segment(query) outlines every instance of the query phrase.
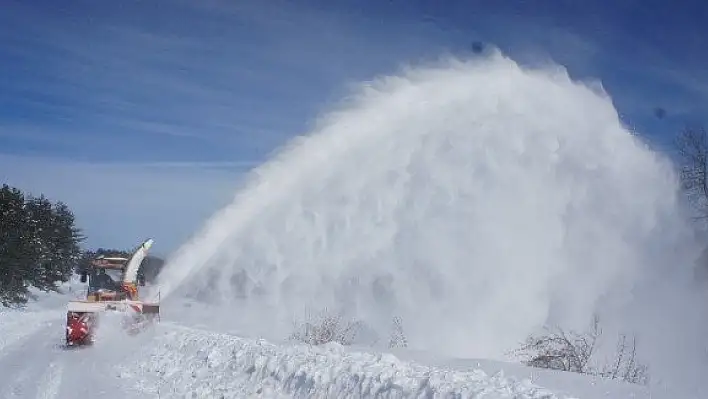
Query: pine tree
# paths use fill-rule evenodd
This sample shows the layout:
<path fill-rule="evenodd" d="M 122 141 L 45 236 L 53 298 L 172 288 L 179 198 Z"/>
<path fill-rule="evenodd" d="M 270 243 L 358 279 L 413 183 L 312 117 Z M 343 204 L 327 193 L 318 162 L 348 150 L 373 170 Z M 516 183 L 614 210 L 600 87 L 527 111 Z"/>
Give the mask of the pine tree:
<path fill-rule="evenodd" d="M 27 232 L 27 226 L 25 222 L 25 199 L 20 190 L 4 185 L 0 189 L 0 302 L 5 306 L 12 304 L 26 302 L 28 298 L 27 283 L 28 276 L 31 275 L 29 264 L 25 262 L 27 258 L 26 246 Z"/>
<path fill-rule="evenodd" d="M 74 215 L 64 203 L 53 203 L 43 196 L 37 197 L 26 196 L 18 189 L 3 185 L 0 191 L 0 302 L 5 306 L 25 304 L 31 297 L 30 286 L 42 291 L 57 291 L 57 283 L 68 280 L 80 255 L 79 243 L 83 240 L 80 230 L 75 227 Z"/>

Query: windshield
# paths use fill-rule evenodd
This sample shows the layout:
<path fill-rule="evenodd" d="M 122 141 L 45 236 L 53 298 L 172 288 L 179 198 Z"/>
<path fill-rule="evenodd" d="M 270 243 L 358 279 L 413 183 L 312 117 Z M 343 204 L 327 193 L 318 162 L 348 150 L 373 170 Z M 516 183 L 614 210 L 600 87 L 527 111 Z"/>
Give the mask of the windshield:
<path fill-rule="evenodd" d="M 94 292 L 100 289 L 115 291 L 119 288 L 120 281 L 122 277 L 122 270 L 116 269 L 94 269 L 91 273 L 89 281 L 89 291 Z M 105 273 L 101 272 L 105 270 Z"/>

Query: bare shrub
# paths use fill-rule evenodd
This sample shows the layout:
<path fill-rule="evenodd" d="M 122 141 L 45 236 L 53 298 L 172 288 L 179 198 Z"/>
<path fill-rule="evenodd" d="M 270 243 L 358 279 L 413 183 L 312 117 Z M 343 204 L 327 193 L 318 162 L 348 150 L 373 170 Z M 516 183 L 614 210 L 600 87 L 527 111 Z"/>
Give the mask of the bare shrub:
<path fill-rule="evenodd" d="M 614 360 L 598 369 L 594 368 L 592 360 L 595 354 L 602 331 L 599 325 L 599 318 L 595 315 L 589 328 L 585 332 L 566 331 L 558 327 L 544 329 L 545 333 L 529 336 L 522 347 L 512 352 L 522 357 L 522 362 L 529 366 L 598 376 L 638 384 L 647 384 L 649 380 L 648 366 L 636 362 L 636 338 L 633 337 L 630 345 L 625 334 L 620 335 L 617 345 Z"/>
<path fill-rule="evenodd" d="M 524 344 L 516 353 L 521 355 L 525 358 L 524 363 L 528 366 L 581 373 L 587 373 L 590 360 L 597 344 L 597 340 L 601 333 L 599 326 L 599 319 L 594 317 L 590 330 L 582 333 L 573 331 L 567 332 L 558 327 L 544 329 L 544 334 L 529 336 Z"/>
<path fill-rule="evenodd" d="M 644 385 L 648 384 L 649 380 L 648 366 L 637 363 L 636 356 L 636 337 L 632 337 L 631 343 L 629 343 L 626 334 L 620 334 L 617 344 L 615 358 L 613 362 L 604 366 L 598 374 L 605 378 L 614 379 L 618 379 L 626 382 Z"/>
<path fill-rule="evenodd" d="M 320 312 L 312 321 L 312 317 L 307 318 L 310 320 L 301 323 L 297 326 L 294 332 L 290 335 L 290 339 L 312 345 L 319 345 L 331 342 L 335 342 L 344 345 L 351 345 L 362 327 L 361 322 L 345 320 L 343 315 L 332 313 L 326 310 Z"/>
<path fill-rule="evenodd" d="M 681 180 L 683 188 L 689 199 L 693 204 L 698 214 L 697 219 L 708 219 L 708 131 L 702 127 L 686 127 L 676 138 L 675 144 L 680 158 L 681 170 Z"/>
<path fill-rule="evenodd" d="M 304 322 L 296 322 L 294 332 L 289 336 L 289 340 L 305 343 L 311 345 L 321 345 L 330 342 L 335 342 L 347 346 L 354 344 L 357 340 L 360 345 L 364 343 L 375 347 L 378 341 L 375 331 L 369 329 L 367 325 L 361 321 L 348 320 L 340 313 L 331 312 L 326 309 L 315 315 L 308 314 Z M 409 345 L 403 329 L 401 317 L 393 317 L 392 326 L 388 343 L 388 348 L 404 348 Z M 367 334 L 375 336 L 367 341 Z"/>

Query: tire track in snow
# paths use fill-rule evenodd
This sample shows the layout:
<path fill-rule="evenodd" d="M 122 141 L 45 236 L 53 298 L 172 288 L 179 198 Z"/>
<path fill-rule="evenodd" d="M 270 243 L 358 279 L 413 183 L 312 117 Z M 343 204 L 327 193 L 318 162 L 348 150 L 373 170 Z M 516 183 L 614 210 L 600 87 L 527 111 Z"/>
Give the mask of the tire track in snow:
<path fill-rule="evenodd" d="M 62 332 L 61 320 L 57 318 L 56 311 L 42 314 L 33 314 L 29 313 L 22 315 L 27 319 L 10 320 L 15 323 L 8 327 L 3 324 L 0 329 L 0 333 L 9 332 L 8 337 L 2 341 L 3 347 L 0 353 L 0 388 L 0 398 L 23 398 L 46 397 L 52 399 L 57 395 L 51 396 L 53 386 L 57 386 L 57 377 L 56 370 L 52 368 L 61 352 L 58 346 L 61 342 Z M 42 395 L 39 389 L 43 389 L 50 396 Z M 57 374 L 60 379 L 62 374 Z M 53 320 L 49 319 L 48 314 Z"/>
<path fill-rule="evenodd" d="M 26 387 L 28 386 L 32 371 L 32 367 L 28 366 L 20 369 L 16 372 L 13 372 L 12 369 L 7 370 L 3 370 L 3 372 L 12 377 L 8 380 L 12 381 L 4 387 L 0 393 L 0 398 L 4 399 L 17 398 L 28 398 L 28 392 L 26 392 Z"/>
<path fill-rule="evenodd" d="M 38 399 L 53 399 L 57 398 L 61 387 L 63 371 L 64 371 L 63 363 L 59 362 L 53 362 L 55 363 L 50 363 L 40 382 L 36 397 Z"/>

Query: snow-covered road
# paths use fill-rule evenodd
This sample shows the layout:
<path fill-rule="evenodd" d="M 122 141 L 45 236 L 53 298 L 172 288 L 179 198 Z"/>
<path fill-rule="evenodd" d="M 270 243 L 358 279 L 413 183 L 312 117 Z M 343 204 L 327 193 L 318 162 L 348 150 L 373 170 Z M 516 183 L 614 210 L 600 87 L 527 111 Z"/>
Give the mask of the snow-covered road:
<path fill-rule="evenodd" d="M 85 350 L 67 350 L 62 346 L 65 317 L 64 307 L 50 302 L 47 309 L 31 311 L 7 311 L 0 314 L 0 385 L 0 398 L 67 399 L 81 397 L 124 398 L 134 398 L 147 397 L 133 383 L 120 380 L 116 375 L 114 364 L 119 353 L 98 347 L 90 353 Z"/>
<path fill-rule="evenodd" d="M 14 332 L 3 340 L 0 361 L 0 398 L 57 398 L 59 387 L 64 367 L 59 355 L 59 349 L 55 347 L 56 341 L 48 343 L 49 330 L 56 328 L 57 324 L 49 319 L 38 318 L 33 315 L 26 315 L 29 320 L 24 322 L 27 329 L 27 335 L 21 335 L 18 323 L 3 325 L 3 331 Z M 48 316 L 47 313 L 40 316 Z"/>

